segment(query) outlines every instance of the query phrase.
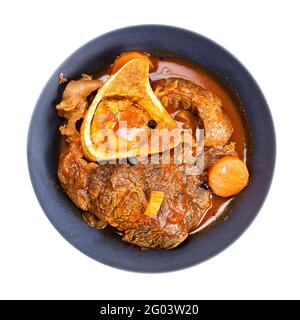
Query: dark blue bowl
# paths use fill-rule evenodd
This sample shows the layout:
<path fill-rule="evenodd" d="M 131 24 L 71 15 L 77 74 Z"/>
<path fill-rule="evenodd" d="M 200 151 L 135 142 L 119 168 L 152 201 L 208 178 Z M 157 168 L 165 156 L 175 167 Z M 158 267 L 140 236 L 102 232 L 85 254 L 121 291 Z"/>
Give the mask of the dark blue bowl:
<path fill-rule="evenodd" d="M 176 270 L 195 265 L 217 254 L 234 242 L 248 227 L 259 211 L 267 195 L 272 179 L 275 162 L 275 134 L 272 118 L 266 101 L 256 82 L 242 64 L 223 48 L 210 40 L 196 33 L 174 27 L 155 25 L 140 25 L 116 30 L 101 36 L 89 42 L 75 52 L 56 70 L 47 83 L 39 98 L 31 119 L 28 137 L 28 165 L 31 179 L 37 198 L 50 221 L 63 237 L 82 252 L 100 262 L 115 267 L 131 271 L 146 272 L 163 272 Z M 206 68 L 218 77 L 220 81 L 234 88 L 244 108 L 251 130 L 253 142 L 252 159 L 250 165 L 251 180 L 249 185 L 236 199 L 228 218 L 220 222 L 200 236 L 193 237 L 174 250 L 141 250 L 125 243 L 115 234 L 106 230 L 99 231 L 91 228 L 80 219 L 80 211 L 63 192 L 60 188 L 57 176 L 58 144 L 59 135 L 58 128 L 60 123 L 55 107 L 61 97 L 61 89 L 58 84 L 58 75 L 61 71 L 69 79 L 76 79 L 83 73 L 94 74 L 113 60 L 122 51 L 140 50 L 167 55 L 170 50 L 174 53 Z"/>

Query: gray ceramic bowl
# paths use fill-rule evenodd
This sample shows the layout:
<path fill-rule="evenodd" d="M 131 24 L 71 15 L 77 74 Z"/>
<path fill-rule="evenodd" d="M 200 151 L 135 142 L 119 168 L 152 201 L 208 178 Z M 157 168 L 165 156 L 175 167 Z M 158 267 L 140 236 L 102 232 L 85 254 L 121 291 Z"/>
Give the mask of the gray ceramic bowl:
<path fill-rule="evenodd" d="M 116 30 L 101 36 L 89 42 L 72 54 L 53 74 L 47 83 L 39 98 L 32 116 L 28 137 L 28 166 L 34 190 L 42 208 L 50 221 L 62 236 L 83 253 L 102 263 L 126 270 L 142 272 L 163 272 L 177 270 L 198 264 L 222 251 L 237 239 L 251 223 L 259 211 L 267 195 L 273 175 L 275 160 L 275 133 L 271 115 L 263 95 L 254 79 L 240 62 L 224 49 L 210 40 L 193 32 L 169 26 L 151 25 L 140 25 Z M 253 139 L 252 159 L 249 165 L 251 177 L 249 186 L 235 199 L 230 213 L 225 221 L 221 221 L 200 236 L 192 237 L 174 250 L 141 250 L 125 243 L 115 234 L 107 230 L 99 231 L 91 228 L 80 219 L 80 211 L 60 189 L 57 174 L 58 147 L 57 142 L 59 138 L 58 128 L 60 123 L 55 107 L 61 97 L 61 90 L 57 81 L 58 75 L 61 71 L 70 79 L 76 79 L 83 73 L 93 74 L 111 62 L 113 58 L 123 51 L 139 50 L 159 54 L 165 54 L 171 50 L 175 54 L 202 66 L 215 75 L 224 84 L 233 88 L 238 95 L 250 125 Z"/>

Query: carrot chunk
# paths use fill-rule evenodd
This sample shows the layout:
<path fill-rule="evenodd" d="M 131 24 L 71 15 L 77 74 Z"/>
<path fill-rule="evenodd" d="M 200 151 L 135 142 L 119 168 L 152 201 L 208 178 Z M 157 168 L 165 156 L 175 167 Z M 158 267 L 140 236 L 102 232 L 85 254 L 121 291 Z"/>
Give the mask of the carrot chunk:
<path fill-rule="evenodd" d="M 149 62 L 149 70 L 150 72 L 154 70 L 154 65 L 152 61 L 150 59 L 148 55 L 135 51 L 131 51 L 133 52 L 128 52 L 121 54 L 114 62 L 111 71 L 112 74 L 116 73 L 121 67 L 131 60 L 135 58 L 143 58 L 148 60 Z"/>
<path fill-rule="evenodd" d="M 247 168 L 245 164 L 242 160 L 237 157 L 231 156 L 224 156 L 217 160 L 211 168 L 209 169 L 208 178 L 209 185 L 215 194 L 222 197 L 228 197 L 234 195 L 238 193 L 247 186 L 249 178 L 249 173 Z"/>

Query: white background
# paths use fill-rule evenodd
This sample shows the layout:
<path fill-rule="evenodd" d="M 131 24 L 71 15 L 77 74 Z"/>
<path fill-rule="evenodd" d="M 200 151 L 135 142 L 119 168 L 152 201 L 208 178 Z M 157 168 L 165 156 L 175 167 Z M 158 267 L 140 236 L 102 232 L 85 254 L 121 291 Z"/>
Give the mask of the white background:
<path fill-rule="evenodd" d="M 197 299 L 226 298 L 230 299 L 259 298 L 300 298 L 300 213 L 298 201 L 300 197 L 299 135 L 300 121 L 300 54 L 299 37 L 300 23 L 298 1 L 141 1 L 0 1 L 0 66 L 1 118 L 0 213 L 0 298 L 26 298 L 157 299 Z M 269 103 L 274 119 L 277 135 L 277 165 L 272 187 L 263 208 L 254 223 L 240 239 L 220 255 L 202 264 L 182 271 L 162 274 L 139 274 L 122 271 L 105 266 L 83 255 L 62 238 L 47 220 L 34 195 L 28 174 L 26 158 L 26 138 L 30 117 L 39 94 L 50 75 L 67 56 L 87 41 L 110 30 L 125 26 L 146 23 L 158 23 L 176 25 L 196 31 L 218 42 L 234 54 L 252 73 L 261 87 Z"/>

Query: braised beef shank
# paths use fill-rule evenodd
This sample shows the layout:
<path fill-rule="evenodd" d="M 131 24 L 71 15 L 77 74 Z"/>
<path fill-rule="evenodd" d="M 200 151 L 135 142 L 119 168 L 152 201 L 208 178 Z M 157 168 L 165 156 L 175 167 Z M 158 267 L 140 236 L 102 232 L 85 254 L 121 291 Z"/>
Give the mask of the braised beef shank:
<path fill-rule="evenodd" d="M 135 165 L 125 164 L 101 164 L 86 161 L 83 156 L 80 135 L 76 127 L 76 122 L 83 118 L 88 105 L 87 99 L 90 94 L 101 86 L 101 82 L 86 76 L 78 81 L 72 81 L 67 85 L 61 102 L 57 107 L 60 116 L 65 118 L 66 122 L 60 129 L 65 143 L 65 147 L 60 154 L 58 166 L 58 176 L 63 189 L 75 204 L 84 211 L 91 213 L 108 223 L 122 232 L 124 241 L 146 248 L 174 248 L 187 238 L 190 231 L 196 228 L 204 214 L 211 204 L 211 192 L 201 187 L 206 178 L 206 170 L 219 156 L 236 154 L 233 143 L 227 144 L 232 131 L 228 117 L 220 110 L 220 101 L 210 93 L 200 89 L 189 81 L 160 81 L 155 85 L 157 94 L 164 105 L 180 101 L 186 104 L 188 110 L 197 108 L 198 116 L 208 117 L 208 105 L 213 105 L 215 121 L 222 120 L 223 126 L 219 124 L 213 125 L 214 118 L 209 120 L 209 129 L 212 134 L 205 149 L 204 162 L 204 173 L 196 175 L 186 175 L 184 165 L 166 164 L 143 164 L 139 162 Z M 151 190 L 164 192 L 164 200 L 156 218 L 144 214 Z"/>

